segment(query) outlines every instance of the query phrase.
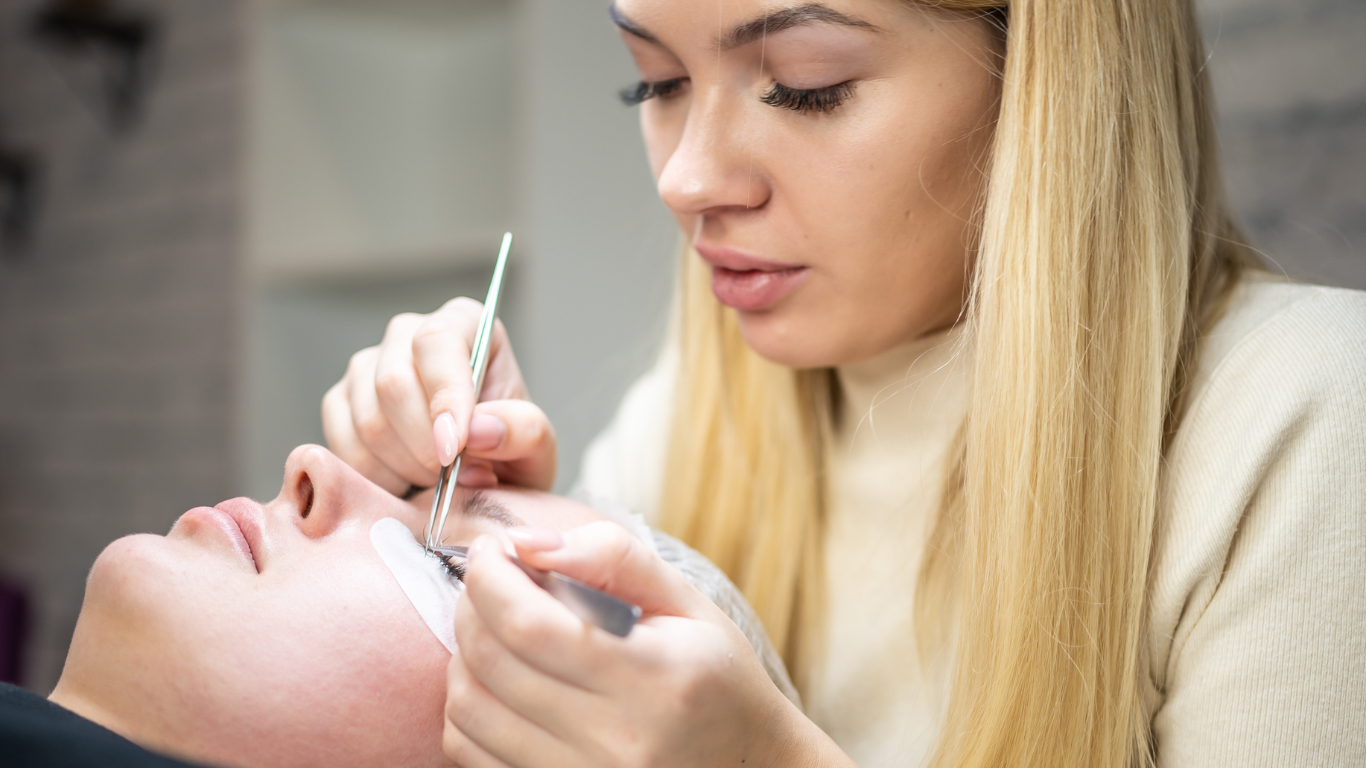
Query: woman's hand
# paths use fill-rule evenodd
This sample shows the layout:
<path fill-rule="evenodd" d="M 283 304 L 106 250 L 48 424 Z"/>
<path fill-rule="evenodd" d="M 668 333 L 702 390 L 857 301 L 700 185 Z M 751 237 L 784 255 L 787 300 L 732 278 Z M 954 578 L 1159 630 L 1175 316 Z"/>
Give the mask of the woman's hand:
<path fill-rule="evenodd" d="M 465 579 L 466 591 L 455 612 L 458 651 L 450 660 L 443 746 L 447 757 L 465 768 L 556 766 L 572 767 L 765 765 L 852 765 L 833 743 L 772 685 L 746 638 L 724 614 L 637 539 L 613 523 L 598 522 L 560 534 L 512 529 L 520 557 L 531 566 L 556 570 L 642 606 L 645 616 L 628 638 L 618 638 L 586 624 L 534 584 L 509 559 L 495 540 L 483 536 L 472 548 Z"/>
<path fill-rule="evenodd" d="M 488 486 L 501 481 L 546 490 L 553 484 L 556 466 L 556 435 L 545 415 L 530 399 L 501 321 L 495 324 L 481 402 L 474 392 L 469 359 L 483 306 L 470 298 L 456 298 L 429 315 L 401 314 L 391 319 L 380 345 L 358 351 L 351 359 L 345 376 L 325 394 L 322 406 L 324 433 L 332 451 L 375 483 L 399 496 L 411 487 L 434 486 L 440 466 L 450 464 L 457 452 L 467 449 L 458 482 L 465 485 Z"/>

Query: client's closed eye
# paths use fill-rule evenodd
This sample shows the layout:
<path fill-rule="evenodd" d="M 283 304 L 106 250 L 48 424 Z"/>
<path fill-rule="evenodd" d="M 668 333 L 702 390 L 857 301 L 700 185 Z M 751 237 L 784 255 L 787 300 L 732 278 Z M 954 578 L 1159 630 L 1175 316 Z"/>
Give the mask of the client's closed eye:
<path fill-rule="evenodd" d="M 493 522 L 503 527 L 513 527 L 526 525 L 521 519 L 511 513 L 503 504 L 480 491 L 476 491 L 468 496 L 458 508 L 461 515 L 466 518 L 479 518 Z M 449 575 L 462 583 L 467 567 L 463 558 L 438 557 L 439 562 Z"/>
<path fill-rule="evenodd" d="M 463 559 L 439 557 L 439 559 L 443 567 L 449 575 L 459 581 L 463 582 L 466 570 L 465 564 Z"/>

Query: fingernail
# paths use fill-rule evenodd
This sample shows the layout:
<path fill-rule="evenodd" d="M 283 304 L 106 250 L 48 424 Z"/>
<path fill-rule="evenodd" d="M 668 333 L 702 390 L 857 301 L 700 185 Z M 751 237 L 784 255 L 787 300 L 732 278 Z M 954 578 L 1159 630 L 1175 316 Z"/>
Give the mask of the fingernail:
<path fill-rule="evenodd" d="M 469 427 L 469 435 L 466 447 L 478 450 L 487 450 L 499 447 L 507 435 L 507 428 L 502 420 L 489 414 L 476 413 L 471 420 Z"/>
<path fill-rule="evenodd" d="M 485 534 L 477 537 L 469 546 L 468 555 L 473 556 L 483 551 L 486 546 L 493 540 L 489 535 Z"/>
<path fill-rule="evenodd" d="M 535 551 L 549 551 L 557 549 L 563 546 L 564 540 L 562 534 L 558 531 L 553 529 L 530 527 L 515 527 L 507 529 L 506 533 L 516 544 L 520 548 Z"/>
<path fill-rule="evenodd" d="M 436 419 L 433 426 L 433 432 L 437 457 L 439 462 L 443 467 L 449 465 L 454 461 L 457 451 L 456 447 L 457 441 L 455 423 L 453 417 L 448 413 L 442 413 Z"/>

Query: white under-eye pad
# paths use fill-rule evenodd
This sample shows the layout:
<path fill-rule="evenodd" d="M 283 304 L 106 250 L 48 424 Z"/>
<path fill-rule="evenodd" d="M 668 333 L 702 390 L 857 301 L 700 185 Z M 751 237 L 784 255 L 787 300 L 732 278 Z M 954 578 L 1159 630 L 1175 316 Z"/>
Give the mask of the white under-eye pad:
<path fill-rule="evenodd" d="M 455 653 L 454 616 L 456 603 L 465 585 L 450 575 L 435 555 L 429 555 L 405 524 L 393 518 L 382 518 L 371 527 L 370 538 L 374 547 L 424 621 L 437 638 L 451 653 Z"/>

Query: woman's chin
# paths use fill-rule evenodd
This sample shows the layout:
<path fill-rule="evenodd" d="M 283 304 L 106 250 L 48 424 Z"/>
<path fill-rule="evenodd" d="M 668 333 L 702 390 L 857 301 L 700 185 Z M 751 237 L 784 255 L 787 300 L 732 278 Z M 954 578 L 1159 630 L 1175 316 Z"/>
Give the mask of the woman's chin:
<path fill-rule="evenodd" d="M 165 537 L 149 534 L 135 534 L 119 538 L 107 545 L 94 562 L 88 575 L 82 615 L 92 612 L 140 615 L 139 604 L 145 602 L 154 605 L 159 601 L 153 595 L 161 591 L 161 587 L 171 581 L 182 568 L 177 568 Z"/>
<path fill-rule="evenodd" d="M 779 365 L 796 369 L 820 368 L 840 364 L 838 346 L 827 343 L 829 329 L 811 328 L 812 323 L 802 322 L 809 313 L 803 313 L 794 308 L 781 306 L 762 312 L 737 312 L 741 334 L 747 346 L 766 360 Z"/>

